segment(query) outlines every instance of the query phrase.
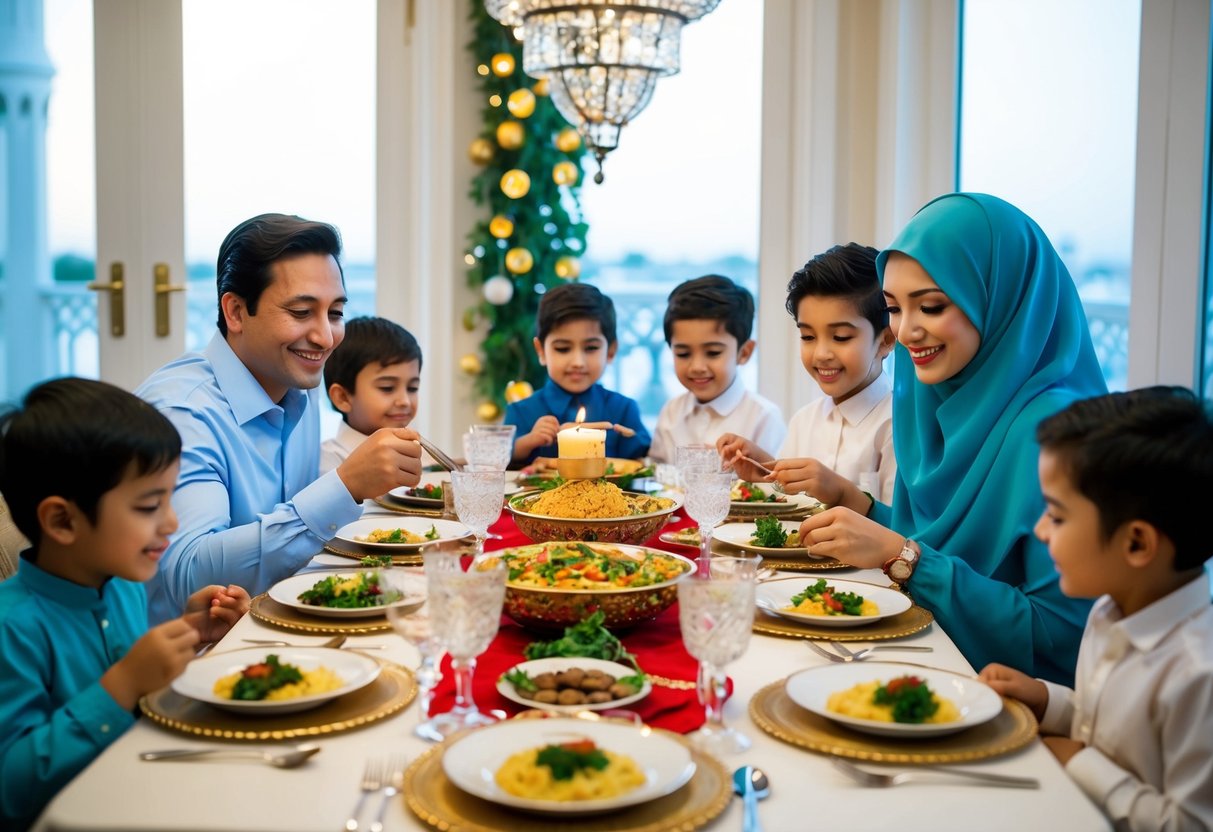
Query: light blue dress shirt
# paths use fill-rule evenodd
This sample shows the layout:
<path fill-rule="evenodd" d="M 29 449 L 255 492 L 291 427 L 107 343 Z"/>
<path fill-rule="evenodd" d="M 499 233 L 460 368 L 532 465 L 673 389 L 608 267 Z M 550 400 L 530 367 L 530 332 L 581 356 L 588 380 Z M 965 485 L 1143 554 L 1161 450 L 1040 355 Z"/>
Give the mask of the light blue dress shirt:
<path fill-rule="evenodd" d="M 179 615 L 191 593 L 209 584 L 238 584 L 254 596 L 304 567 L 338 528 L 357 519 L 362 511 L 334 470 L 319 478 L 319 387 L 306 391 L 291 388 L 281 402 L 275 404 L 218 332 L 202 353 L 190 353 L 156 371 L 134 392 L 162 411 L 180 432 L 183 444 L 180 475 L 172 500 L 180 524 L 154 578 L 148 582 L 149 618 L 155 624 Z"/>
<path fill-rule="evenodd" d="M 636 431 L 634 437 L 624 437 L 614 431 L 607 431 L 605 454 L 609 457 L 632 459 L 645 456 L 649 450 L 651 439 L 641 420 L 638 404 L 631 398 L 606 389 L 600 384 L 595 384 L 581 394 L 570 393 L 550 380 L 544 386 L 525 399 L 507 405 L 504 424 L 517 426 L 517 436 L 529 433 L 538 419 L 546 415 L 554 415 L 561 424 L 574 421 L 581 405 L 586 408 L 585 422 L 607 421 L 632 428 Z M 539 456 L 556 457 L 558 453 L 557 443 L 535 449 L 525 462 L 529 463 Z"/>
<path fill-rule="evenodd" d="M 119 579 L 110 579 L 99 591 L 52 575 L 22 558 L 16 575 L 0 583 L 0 727 L 0 828 L 26 828 L 50 799 L 135 721 L 133 715 L 118 705 L 98 680 L 147 630 L 145 586 Z"/>

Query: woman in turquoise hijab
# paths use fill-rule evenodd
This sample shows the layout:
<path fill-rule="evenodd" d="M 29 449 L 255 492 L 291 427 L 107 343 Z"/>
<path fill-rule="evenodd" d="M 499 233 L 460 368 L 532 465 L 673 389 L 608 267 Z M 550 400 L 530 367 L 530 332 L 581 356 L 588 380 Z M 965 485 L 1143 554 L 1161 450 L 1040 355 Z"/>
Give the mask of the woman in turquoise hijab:
<path fill-rule="evenodd" d="M 933 614 L 976 669 L 996 661 L 1051 680 L 1072 684 L 1077 649 L 1091 601 L 1063 596 L 1048 550 L 1032 533 L 1044 510 L 1037 472 L 1038 449 L 1034 435 L 1038 421 L 1074 401 L 1107 392 L 1079 298 L 1067 270 L 1043 232 L 1030 218 L 1004 200 L 981 194 L 949 194 L 926 204 L 877 260 L 898 344 L 894 368 L 893 435 L 898 472 L 891 506 L 875 503 L 851 483 L 840 484 L 831 509 L 804 522 L 802 536 L 815 552 L 861 567 L 882 568 Z"/>

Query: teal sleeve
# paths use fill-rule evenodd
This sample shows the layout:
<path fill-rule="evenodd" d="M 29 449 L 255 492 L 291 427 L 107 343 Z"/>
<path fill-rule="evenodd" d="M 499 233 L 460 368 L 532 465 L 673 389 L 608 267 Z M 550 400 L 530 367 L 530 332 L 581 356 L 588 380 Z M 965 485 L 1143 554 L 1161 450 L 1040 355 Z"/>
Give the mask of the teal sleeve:
<path fill-rule="evenodd" d="M 1079 645 L 1092 600 L 1066 597 L 1059 588 L 1058 579 L 1046 547 L 1035 536 L 1019 538 L 1007 559 L 1022 562 L 1022 580 L 1014 584 L 978 573 L 963 561 L 922 545 L 922 554 L 907 587 L 915 601 L 932 612 L 938 622 L 977 671 L 992 662 L 1006 664 L 1030 675 L 1072 687 Z"/>

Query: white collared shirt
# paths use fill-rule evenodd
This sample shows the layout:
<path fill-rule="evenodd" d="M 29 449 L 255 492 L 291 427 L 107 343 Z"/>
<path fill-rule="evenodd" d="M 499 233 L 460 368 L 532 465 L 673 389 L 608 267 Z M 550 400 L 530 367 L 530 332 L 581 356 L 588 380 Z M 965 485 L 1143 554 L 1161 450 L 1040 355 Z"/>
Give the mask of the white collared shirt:
<path fill-rule="evenodd" d="M 799 409 L 789 421 L 787 436 L 778 455 L 780 459 L 813 458 L 870 493 L 882 503 L 891 504 L 896 470 L 892 433 L 892 384 L 887 373 L 883 373 L 866 388 L 837 406 L 827 395 Z"/>
<path fill-rule="evenodd" d="M 1146 830 L 1213 829 L 1213 614 L 1208 577 L 1206 573 L 1134 614 L 1123 618 L 1115 602 L 1105 595 L 1093 606 L 1079 651 L 1075 691 L 1046 681 L 1050 698 L 1041 728 L 1044 733 L 1066 734 L 1088 745 L 1068 762 L 1066 770 L 1088 796 L 1110 817 L 1117 829 Z"/>
<path fill-rule="evenodd" d="M 321 442 L 320 461 L 320 473 L 323 474 L 338 467 L 368 436 L 350 426 L 343 420 L 339 424 L 335 437 Z"/>
<path fill-rule="evenodd" d="M 649 455 L 656 462 L 673 462 L 676 446 L 699 443 L 713 444 L 724 434 L 733 433 L 750 439 L 765 451 L 774 454 L 783 440 L 786 430 L 781 411 L 778 406 L 746 388 L 739 376 L 735 376 L 732 385 L 711 402 L 699 403 L 689 391 L 668 400 L 659 414 Z"/>

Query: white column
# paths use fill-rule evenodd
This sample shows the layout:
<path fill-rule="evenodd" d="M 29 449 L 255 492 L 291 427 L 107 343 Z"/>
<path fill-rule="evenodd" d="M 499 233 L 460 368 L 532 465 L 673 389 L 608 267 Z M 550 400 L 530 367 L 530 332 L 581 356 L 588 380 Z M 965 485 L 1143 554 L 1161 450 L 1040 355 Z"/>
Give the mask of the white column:
<path fill-rule="evenodd" d="M 55 368 L 52 313 L 40 291 L 51 283 L 51 268 L 48 249 L 46 178 L 46 120 L 53 68 L 44 46 L 42 0 L 4 0 L 0 17 L 0 130 L 4 133 L 3 184 L 3 261 L 5 366 L 0 377 L 0 390 L 7 389 L 16 397 L 35 383 L 53 374 Z"/>

